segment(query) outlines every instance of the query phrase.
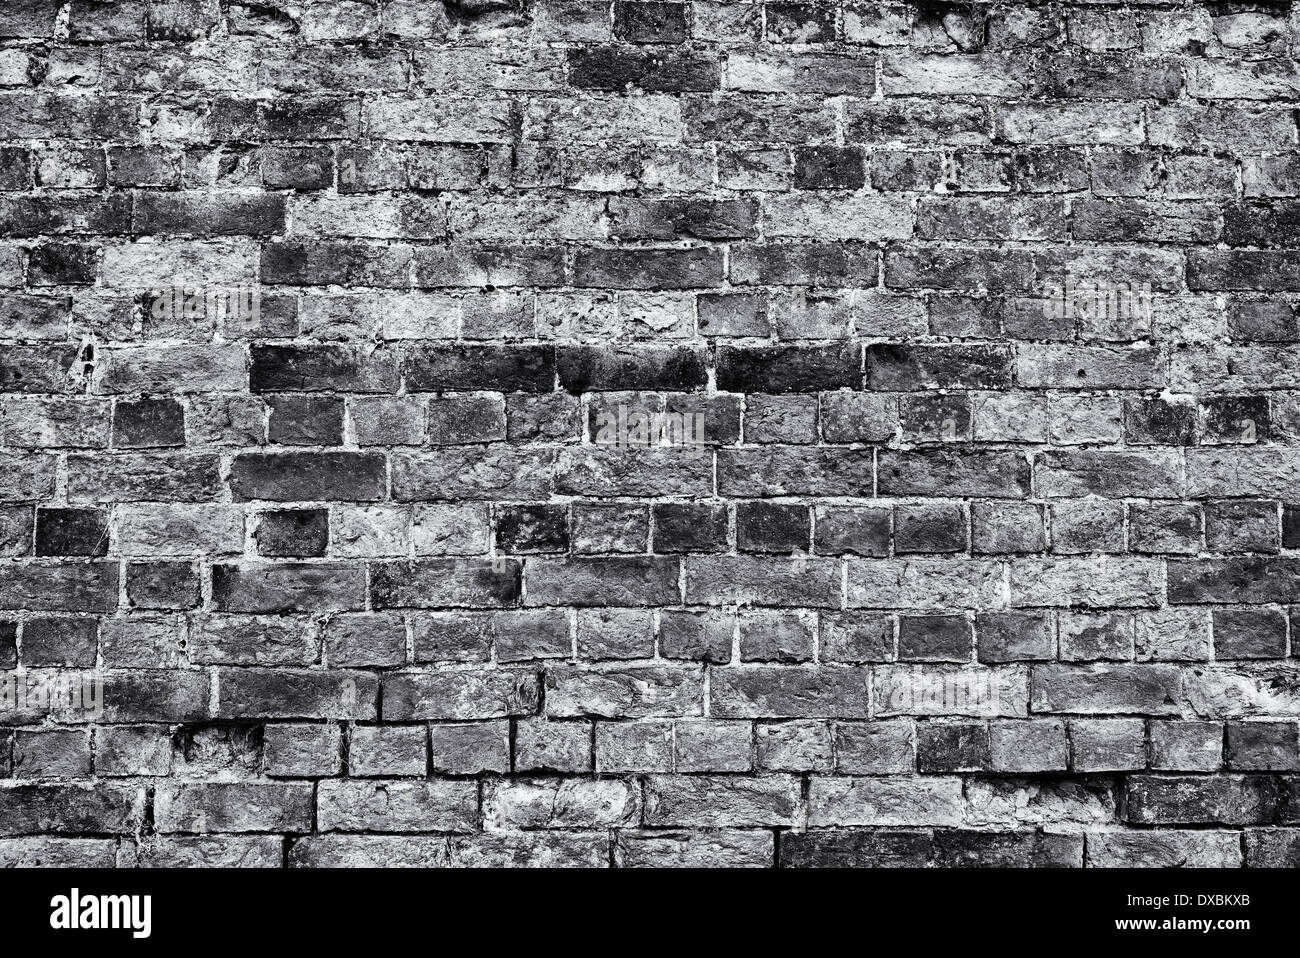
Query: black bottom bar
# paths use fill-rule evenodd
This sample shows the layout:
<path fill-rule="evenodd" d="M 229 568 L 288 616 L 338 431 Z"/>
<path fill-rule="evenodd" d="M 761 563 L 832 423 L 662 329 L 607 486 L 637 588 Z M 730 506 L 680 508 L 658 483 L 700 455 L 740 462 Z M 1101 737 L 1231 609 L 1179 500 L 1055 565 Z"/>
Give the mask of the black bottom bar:
<path fill-rule="evenodd" d="M 816 871 L 751 873 L 736 871 L 625 871 L 593 873 L 510 871 L 355 870 L 351 871 L 104 871 L 67 870 L 0 873 L 8 941 L 75 939 L 81 945 L 244 947 L 367 944 L 416 940 L 436 949 L 436 942 L 511 940 L 538 934 L 560 948 L 567 939 L 577 949 L 611 935 L 663 942 L 707 937 L 732 944 L 795 930 L 806 945 L 856 940 L 864 953 L 891 939 L 929 949 L 943 944 L 983 948 L 1005 943 L 1184 942 L 1195 936 L 1213 947 L 1230 948 L 1259 934 L 1275 937 L 1296 928 L 1294 872 L 1116 870 L 1112 871 Z M 100 896 L 149 896 L 148 938 L 134 936 L 146 926 L 144 904 Z M 70 925 L 114 924 L 122 927 L 90 929 Z"/>

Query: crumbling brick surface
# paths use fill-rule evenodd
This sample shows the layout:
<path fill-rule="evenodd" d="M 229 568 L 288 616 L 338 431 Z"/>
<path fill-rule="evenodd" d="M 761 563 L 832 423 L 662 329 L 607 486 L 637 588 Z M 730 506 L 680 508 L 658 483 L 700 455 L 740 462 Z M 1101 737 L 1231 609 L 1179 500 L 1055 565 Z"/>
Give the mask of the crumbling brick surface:
<path fill-rule="evenodd" d="M 1300 285 L 1299 14 L 1286 3 L 953 3 L 503 0 L 3 0 L 0 30 L 0 865 L 1052 865 L 1300 865 L 1300 616 Z"/>

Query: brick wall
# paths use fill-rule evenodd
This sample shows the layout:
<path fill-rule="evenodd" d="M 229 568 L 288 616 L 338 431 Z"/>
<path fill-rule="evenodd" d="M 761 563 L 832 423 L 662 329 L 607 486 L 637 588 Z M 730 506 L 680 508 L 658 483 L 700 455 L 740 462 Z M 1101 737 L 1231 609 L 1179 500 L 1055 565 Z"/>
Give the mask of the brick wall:
<path fill-rule="evenodd" d="M 1300 490 L 1298 30 L 1288 3 L 1003 4 L 532 0 L 6 0 L 0 8 L 0 676 L 0 864 L 826 864 L 1275 865 L 1300 863 L 1300 661 Z M 95 692 L 76 701 L 32 694 L 58 676 Z"/>

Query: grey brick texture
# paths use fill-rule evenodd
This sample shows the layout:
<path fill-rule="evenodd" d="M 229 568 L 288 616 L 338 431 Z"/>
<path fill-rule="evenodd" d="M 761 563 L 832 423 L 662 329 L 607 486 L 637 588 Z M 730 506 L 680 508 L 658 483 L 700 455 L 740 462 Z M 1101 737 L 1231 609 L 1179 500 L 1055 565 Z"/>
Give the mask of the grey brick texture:
<path fill-rule="evenodd" d="M 883 3 L 866 0 L 4 0 L 0 5 L 0 865 L 347 866 L 1300 866 L 1300 72 L 1300 6 L 1284 2 Z M 98 689 L 93 707 L 31 692 L 73 677 Z"/>

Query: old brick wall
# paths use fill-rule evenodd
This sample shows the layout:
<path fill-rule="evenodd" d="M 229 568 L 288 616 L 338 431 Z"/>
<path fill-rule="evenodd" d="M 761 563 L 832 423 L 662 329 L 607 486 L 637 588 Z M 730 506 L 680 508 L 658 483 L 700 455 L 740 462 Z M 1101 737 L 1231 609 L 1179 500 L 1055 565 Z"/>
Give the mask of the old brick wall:
<path fill-rule="evenodd" d="M 1296 119 L 1300 17 L 1285 3 L 948 3 L 506 0 L 3 0 L 0 30 L 0 864 L 1138 864 L 1300 864 L 1299 500 L 1300 172 Z M 77 702 L 30 692 L 60 675 L 103 690 Z"/>

